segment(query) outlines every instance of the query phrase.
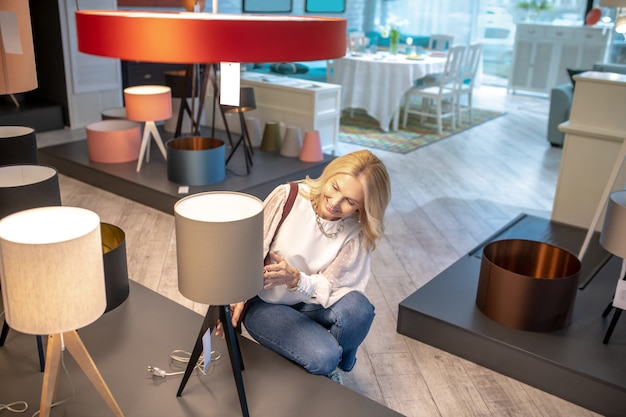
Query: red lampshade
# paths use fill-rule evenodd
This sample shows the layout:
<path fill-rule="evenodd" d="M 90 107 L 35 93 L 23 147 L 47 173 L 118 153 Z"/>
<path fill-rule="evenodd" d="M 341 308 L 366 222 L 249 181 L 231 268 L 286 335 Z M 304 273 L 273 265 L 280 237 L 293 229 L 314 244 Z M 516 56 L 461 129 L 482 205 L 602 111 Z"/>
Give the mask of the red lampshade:
<path fill-rule="evenodd" d="M 342 18 L 219 14 L 176 12 L 148 12 L 113 10 L 82 10 L 76 12 L 78 51 L 95 55 L 112 57 L 128 60 L 169 63 L 276 62 L 308 61 L 344 57 L 346 49 L 346 20 Z"/>
<path fill-rule="evenodd" d="M 143 85 L 131 87 L 124 89 L 124 96 L 127 118 L 134 121 L 159 121 L 168 119 L 172 116 L 171 99 L 171 87 L 154 85 Z"/>

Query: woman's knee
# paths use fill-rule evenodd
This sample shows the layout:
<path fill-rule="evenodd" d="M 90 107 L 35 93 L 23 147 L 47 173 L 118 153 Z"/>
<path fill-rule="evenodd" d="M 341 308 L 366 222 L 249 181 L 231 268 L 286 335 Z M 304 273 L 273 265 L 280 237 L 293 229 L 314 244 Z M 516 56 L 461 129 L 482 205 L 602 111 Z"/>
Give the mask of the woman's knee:
<path fill-rule="evenodd" d="M 372 323 L 375 316 L 375 308 L 373 305 L 365 295 L 356 291 L 352 291 L 343 297 L 332 307 L 339 317 L 342 324 L 349 326 L 358 323 Z"/>

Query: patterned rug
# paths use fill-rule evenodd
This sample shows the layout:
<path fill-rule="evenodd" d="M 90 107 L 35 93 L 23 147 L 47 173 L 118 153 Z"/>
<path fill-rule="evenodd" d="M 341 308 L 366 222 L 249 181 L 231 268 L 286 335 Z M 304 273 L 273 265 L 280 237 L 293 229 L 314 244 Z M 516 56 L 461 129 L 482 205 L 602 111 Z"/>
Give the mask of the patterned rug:
<path fill-rule="evenodd" d="M 469 116 L 466 111 L 462 115 L 461 125 L 457 122 L 456 129 L 450 130 L 450 118 L 443 119 L 443 135 L 438 135 L 436 120 L 431 118 L 421 122 L 420 116 L 409 114 L 406 128 L 400 127 L 398 131 L 382 132 L 379 126 L 379 122 L 366 114 L 365 110 L 357 109 L 353 110 L 353 117 L 350 117 L 350 110 L 344 110 L 340 122 L 339 141 L 370 148 L 403 154 L 411 152 L 419 148 L 449 137 L 455 134 L 503 115 L 504 113 L 495 111 L 473 108 L 473 124 L 469 125 Z"/>

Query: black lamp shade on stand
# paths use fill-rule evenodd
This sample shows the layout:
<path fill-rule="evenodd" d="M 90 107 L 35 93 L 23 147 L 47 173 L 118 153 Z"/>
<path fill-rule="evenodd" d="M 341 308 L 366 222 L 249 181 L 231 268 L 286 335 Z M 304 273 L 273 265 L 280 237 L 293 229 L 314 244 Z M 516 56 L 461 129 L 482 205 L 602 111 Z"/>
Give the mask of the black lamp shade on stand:
<path fill-rule="evenodd" d="M 39 164 L 38 151 L 36 139 L 36 134 L 33 128 L 21 126 L 0 126 L 0 165 L 29 164 Z"/>
<path fill-rule="evenodd" d="M 222 108 L 225 113 L 238 113 L 239 115 L 241 130 L 241 136 L 233 148 L 226 161 L 227 165 L 240 145 L 242 145 L 246 166 L 246 174 L 250 174 L 250 166 L 253 165 L 252 156 L 254 154 L 251 141 L 245 121 L 244 113 L 256 109 L 256 104 L 254 90 L 252 87 L 242 87 L 240 90 L 240 102 L 239 106 L 231 106 L 223 105 Z"/>

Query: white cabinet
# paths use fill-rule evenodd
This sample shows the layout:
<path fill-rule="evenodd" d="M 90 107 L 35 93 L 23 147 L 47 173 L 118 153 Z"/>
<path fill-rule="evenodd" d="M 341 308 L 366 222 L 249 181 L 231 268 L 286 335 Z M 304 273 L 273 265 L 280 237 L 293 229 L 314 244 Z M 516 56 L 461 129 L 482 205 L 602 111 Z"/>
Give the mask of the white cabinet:
<path fill-rule="evenodd" d="M 555 221 L 587 229 L 590 226 L 626 134 L 626 118 L 623 113 L 626 106 L 626 75 L 603 72 L 586 72 L 575 76 L 576 86 L 569 121 L 560 125 L 559 129 L 566 133 L 559 171 L 551 219 Z M 626 172 L 622 172 L 615 185 L 615 189 L 623 187 L 626 182 Z M 601 217 L 595 229 L 600 230 L 603 222 Z"/>
<path fill-rule="evenodd" d="M 594 63 L 603 60 L 610 38 L 611 28 L 559 26 L 536 24 L 517 24 L 511 73 L 509 78 L 508 91 L 513 92 L 520 90 L 548 94 L 553 87 L 570 81 L 566 69 L 591 69 Z"/>
<path fill-rule="evenodd" d="M 323 151 L 327 153 L 334 153 L 338 139 L 339 134 L 341 86 L 322 82 L 314 82 L 301 79 L 251 72 L 244 72 L 241 76 L 241 87 L 254 87 L 256 106 L 256 110 L 246 113 L 246 116 L 253 116 L 259 118 L 262 128 L 267 121 L 277 121 L 285 126 L 290 125 L 299 127 L 303 134 L 308 130 L 319 130 Z M 232 132 L 240 132 L 240 121 L 236 115 L 227 113 L 226 117 L 229 128 Z M 210 90 L 206 98 L 206 121 L 209 125 L 212 120 L 212 110 L 213 96 Z M 218 113 L 215 123 L 217 129 L 224 129 L 222 120 Z"/>

